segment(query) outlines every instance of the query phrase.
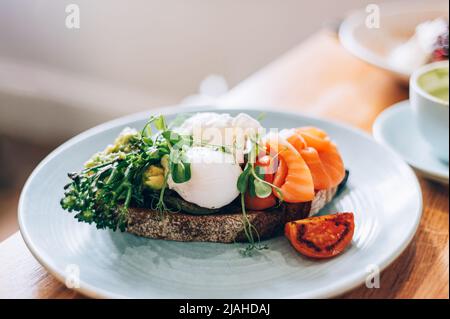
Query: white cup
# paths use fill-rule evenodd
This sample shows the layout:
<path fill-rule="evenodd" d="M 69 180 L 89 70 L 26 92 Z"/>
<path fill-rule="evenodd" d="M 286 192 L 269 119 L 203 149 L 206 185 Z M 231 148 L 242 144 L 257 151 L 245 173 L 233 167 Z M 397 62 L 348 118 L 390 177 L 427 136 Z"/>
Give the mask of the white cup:
<path fill-rule="evenodd" d="M 416 123 L 422 136 L 429 146 L 433 154 L 440 159 L 448 163 L 449 159 L 449 102 L 432 95 L 419 83 L 423 75 L 433 70 L 440 69 L 449 68 L 449 61 L 442 61 L 425 65 L 414 72 L 410 79 L 410 101 Z M 448 78 L 447 76 L 446 87 L 448 91 Z"/>

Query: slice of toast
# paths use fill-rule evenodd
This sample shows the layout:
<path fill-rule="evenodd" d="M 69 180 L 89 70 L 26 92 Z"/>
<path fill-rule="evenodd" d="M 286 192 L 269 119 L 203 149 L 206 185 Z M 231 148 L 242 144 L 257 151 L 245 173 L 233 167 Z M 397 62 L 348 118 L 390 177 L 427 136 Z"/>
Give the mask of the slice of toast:
<path fill-rule="evenodd" d="M 206 215 L 194 215 L 178 212 L 166 212 L 162 213 L 146 208 L 129 208 L 127 231 L 136 235 L 151 238 L 179 241 L 217 242 L 224 243 L 243 242 L 247 241 L 243 228 L 242 213 L 240 209 L 236 208 L 226 213 Z M 251 223 L 256 229 L 261 239 L 271 238 L 281 233 L 286 222 L 306 218 L 318 213 L 320 209 L 330 202 L 336 194 L 337 187 L 331 189 L 318 191 L 313 201 L 304 203 L 292 204 L 285 203 L 273 209 L 261 211 L 248 211 L 247 215 Z"/>

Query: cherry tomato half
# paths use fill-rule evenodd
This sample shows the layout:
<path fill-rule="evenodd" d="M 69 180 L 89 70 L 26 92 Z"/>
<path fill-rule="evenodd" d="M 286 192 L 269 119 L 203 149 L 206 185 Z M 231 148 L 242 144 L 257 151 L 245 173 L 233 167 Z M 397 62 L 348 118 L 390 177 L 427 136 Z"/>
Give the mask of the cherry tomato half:
<path fill-rule="evenodd" d="M 314 258 L 329 258 L 340 254 L 348 245 L 351 241 L 354 233 L 354 218 L 353 213 L 339 213 L 331 215 L 318 216 L 292 222 L 285 224 L 285 235 L 289 240 L 294 248 L 300 253 L 306 256 Z"/>
<path fill-rule="evenodd" d="M 251 196 L 248 191 L 245 195 L 245 204 L 247 209 L 252 210 L 263 210 L 275 206 L 276 202 L 276 197 L 272 194 L 265 198 L 261 198 L 256 196 Z M 274 170 L 271 170 L 271 166 L 273 163 L 272 159 L 268 154 L 263 156 L 259 156 L 257 161 L 255 165 L 255 169 L 261 169 L 264 173 L 264 180 L 270 183 L 273 183 L 274 174 L 268 173 Z"/>

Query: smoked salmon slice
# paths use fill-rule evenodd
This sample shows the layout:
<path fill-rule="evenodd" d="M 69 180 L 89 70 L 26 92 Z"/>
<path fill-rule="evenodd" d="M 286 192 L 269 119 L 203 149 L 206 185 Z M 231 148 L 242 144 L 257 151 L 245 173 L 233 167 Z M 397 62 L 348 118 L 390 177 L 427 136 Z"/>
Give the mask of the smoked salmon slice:
<path fill-rule="evenodd" d="M 300 151 L 302 158 L 304 159 L 310 170 L 314 181 L 314 186 L 316 190 L 328 189 L 332 187 L 332 181 L 322 160 L 319 154 L 315 148 L 310 147 L 306 147 Z"/>
<path fill-rule="evenodd" d="M 274 190 L 274 195 L 283 200 L 290 203 L 307 202 L 313 200 L 315 195 L 313 179 L 310 170 L 305 162 L 299 152 L 280 136 L 272 137 L 267 142 L 267 148 L 272 154 L 276 153 L 280 160 L 278 169 L 274 179 L 274 185 L 281 190 L 281 197 L 278 191 Z"/>
<path fill-rule="evenodd" d="M 295 130 L 297 134 L 299 134 L 304 140 L 307 146 L 315 149 L 319 152 L 328 150 L 331 141 L 326 132 L 317 128 L 313 127 L 302 127 Z"/>
<path fill-rule="evenodd" d="M 296 130 L 297 134 L 301 135 L 308 148 L 312 148 L 317 151 L 318 159 L 313 151 L 300 151 L 311 170 L 311 173 L 314 178 L 316 189 L 324 189 L 332 187 L 335 187 L 341 183 L 345 176 L 345 169 L 343 161 L 335 144 L 331 141 L 326 132 L 314 127 L 303 127 Z M 324 172 L 328 177 L 327 179 L 324 175 Z"/>
<path fill-rule="evenodd" d="M 282 196 L 274 188 L 274 195 L 290 203 L 309 201 L 313 199 L 316 190 L 330 189 L 339 185 L 345 177 L 345 168 L 342 159 L 336 146 L 331 140 L 326 132 L 320 129 L 313 127 L 302 127 L 295 129 L 288 129 L 280 131 L 280 133 L 268 137 L 266 144 L 267 149 L 273 157 L 278 158 L 278 163 L 277 170 L 275 174 L 273 184 L 281 190 Z"/>
<path fill-rule="evenodd" d="M 343 180 L 345 176 L 345 169 L 343 161 L 335 144 L 331 143 L 329 148 L 327 151 L 319 153 L 320 158 L 324 166 L 327 173 L 331 180 L 331 184 L 330 187 L 335 187 L 339 185 Z"/>

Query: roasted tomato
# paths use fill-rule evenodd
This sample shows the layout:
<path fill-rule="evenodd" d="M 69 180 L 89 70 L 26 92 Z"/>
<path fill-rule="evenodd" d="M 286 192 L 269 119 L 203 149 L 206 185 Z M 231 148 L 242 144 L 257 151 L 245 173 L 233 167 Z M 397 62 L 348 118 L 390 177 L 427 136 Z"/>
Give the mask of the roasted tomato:
<path fill-rule="evenodd" d="M 263 210 L 272 207 L 276 204 L 276 197 L 272 194 L 265 198 L 261 198 L 256 196 L 251 196 L 248 191 L 245 195 L 245 204 L 247 209 L 252 210 Z M 264 180 L 272 184 L 274 176 L 271 172 L 275 171 L 270 167 L 273 163 L 272 159 L 269 155 L 259 156 L 256 166 L 262 168 L 265 173 L 264 176 Z"/>
<path fill-rule="evenodd" d="M 331 215 L 318 216 L 292 222 L 285 224 L 285 234 L 295 249 L 300 253 L 306 256 L 314 258 L 327 258 L 335 256 L 342 252 L 351 241 L 354 233 L 354 218 L 353 213 L 339 213 Z"/>

